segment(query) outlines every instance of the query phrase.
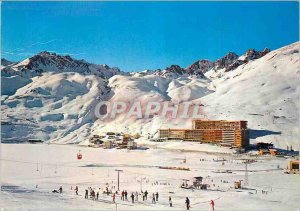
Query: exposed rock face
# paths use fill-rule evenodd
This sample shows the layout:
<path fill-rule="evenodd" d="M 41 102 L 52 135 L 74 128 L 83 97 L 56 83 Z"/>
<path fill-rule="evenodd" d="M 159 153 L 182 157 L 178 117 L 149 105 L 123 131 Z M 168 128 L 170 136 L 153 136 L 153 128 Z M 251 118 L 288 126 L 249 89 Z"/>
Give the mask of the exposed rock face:
<path fill-rule="evenodd" d="M 256 59 L 260 58 L 264 56 L 271 51 L 269 50 L 271 49 L 265 48 L 261 51 L 257 51 L 254 49 L 250 49 L 246 51 L 245 56 L 245 60 L 247 60 L 247 61 Z"/>
<path fill-rule="evenodd" d="M 247 62 L 243 60 L 237 60 L 234 62 L 225 69 L 225 72 L 227 72 L 231 71 L 235 69 L 239 66 Z"/>
<path fill-rule="evenodd" d="M 262 57 L 266 55 L 266 54 L 270 52 L 270 49 L 268 48 L 264 48 L 263 51 L 260 52 L 260 57 Z"/>
<path fill-rule="evenodd" d="M 1 59 L 1 64 L 2 66 L 6 66 L 14 64 L 16 62 L 12 62 L 6 59 L 2 58 Z"/>
<path fill-rule="evenodd" d="M 204 60 L 200 60 L 194 63 L 185 69 L 188 74 L 198 74 L 203 73 L 203 74 L 212 69 L 216 71 L 217 71 L 221 69 L 225 69 L 225 72 L 231 71 L 235 69 L 239 66 L 251 60 L 257 59 L 262 57 L 266 55 L 266 54 L 270 52 L 270 49 L 266 48 L 261 51 L 256 51 L 255 49 L 251 49 L 247 50 L 243 57 L 243 59 L 239 59 L 239 56 L 233 52 L 230 52 L 223 57 L 215 61 Z"/>
<path fill-rule="evenodd" d="M 213 63 L 211 61 L 207 60 L 199 60 L 188 67 L 186 68 L 186 72 L 189 74 L 197 74 L 204 73 L 211 69 L 213 67 Z"/>
<path fill-rule="evenodd" d="M 248 60 L 253 60 L 259 58 L 259 51 L 257 51 L 254 49 L 250 49 L 246 51 L 245 56 L 245 60 L 250 61 Z"/>
<path fill-rule="evenodd" d="M 202 73 L 203 74 L 210 70 L 210 69 L 219 70 L 224 68 L 228 69 L 227 68 L 231 65 L 238 59 L 238 55 L 232 52 L 230 52 L 223 57 L 213 62 L 208 60 L 200 60 L 194 63 L 193 64 L 186 68 L 187 73 L 192 74 L 198 74 L 198 75 Z"/>
<path fill-rule="evenodd" d="M 238 59 L 238 55 L 232 52 L 230 52 L 223 57 L 214 62 L 214 69 L 218 70 L 221 69 L 226 68 L 232 64 Z"/>
<path fill-rule="evenodd" d="M 25 60 L 19 63 L 9 66 L 13 69 L 7 69 L 7 67 L 4 68 L 4 72 L 16 75 L 22 74 L 22 75 L 26 74 L 31 76 L 38 75 L 44 72 L 76 72 L 86 74 L 94 74 L 99 76 L 103 78 L 108 78 L 114 75 L 119 74 L 124 74 L 117 68 L 112 68 L 107 65 L 98 65 L 89 63 L 84 60 L 78 60 L 74 59 L 68 55 L 64 56 L 44 51 Z"/>
<path fill-rule="evenodd" d="M 89 72 L 88 63 L 84 62 L 84 60 L 77 60 L 73 59 L 69 56 L 64 56 L 58 55 L 54 53 L 50 53 L 46 51 L 44 51 L 30 58 L 29 57 L 29 62 L 22 67 L 23 68 L 31 70 L 46 71 L 56 71 L 60 72 L 72 70 L 75 72 Z"/>
<path fill-rule="evenodd" d="M 117 74 L 128 75 L 129 73 L 122 72 L 117 68 L 112 68 L 107 65 L 98 65 L 89 63 L 84 60 L 78 60 L 74 59 L 68 55 L 60 55 L 44 51 L 25 60 L 19 63 L 14 63 L 4 59 L 1 60 L 2 64 L 2 73 L 10 75 L 32 75 L 30 76 L 38 75 L 44 72 L 77 72 L 85 74 L 94 74 L 104 78 L 109 78 Z M 254 49 L 248 49 L 243 56 L 239 57 L 236 53 L 232 52 L 227 53 L 225 56 L 215 61 L 210 61 L 206 59 L 198 60 L 186 68 L 183 68 L 178 65 L 172 65 L 163 70 L 145 71 L 139 73 L 143 75 L 152 74 L 162 76 L 175 77 L 185 75 L 194 75 L 198 77 L 205 78 L 204 74 L 211 69 L 215 71 L 225 69 L 225 72 L 231 71 L 235 69 L 239 66 L 249 61 L 263 57 L 271 51 L 267 48 L 265 48 L 261 51 L 257 51 Z"/>
<path fill-rule="evenodd" d="M 184 74 L 185 73 L 185 69 L 182 68 L 178 65 L 171 65 L 171 66 L 166 68 L 165 70 L 168 72 L 171 72 L 176 73 L 180 75 Z"/>

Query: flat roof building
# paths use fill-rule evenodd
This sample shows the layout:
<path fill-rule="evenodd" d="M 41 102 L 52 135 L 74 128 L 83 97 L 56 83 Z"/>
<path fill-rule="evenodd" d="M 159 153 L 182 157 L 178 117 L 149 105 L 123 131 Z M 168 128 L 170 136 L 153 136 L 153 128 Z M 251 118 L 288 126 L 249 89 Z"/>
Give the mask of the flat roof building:
<path fill-rule="evenodd" d="M 193 125 L 192 129 L 160 129 L 159 134 L 160 138 L 171 139 L 180 139 L 186 141 L 192 141 L 208 143 L 214 143 L 226 146 L 234 146 L 240 148 L 245 148 L 249 146 L 249 132 L 247 126 L 247 121 L 237 121 L 215 120 L 200 120 L 196 119 L 198 120 L 193 120 Z"/>

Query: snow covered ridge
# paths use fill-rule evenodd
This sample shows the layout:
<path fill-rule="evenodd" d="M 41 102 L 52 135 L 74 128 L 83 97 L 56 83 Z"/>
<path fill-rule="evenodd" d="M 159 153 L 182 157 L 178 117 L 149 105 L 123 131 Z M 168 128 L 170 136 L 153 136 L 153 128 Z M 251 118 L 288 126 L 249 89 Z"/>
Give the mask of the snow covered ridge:
<path fill-rule="evenodd" d="M 271 49 L 265 48 L 261 51 L 256 51 L 255 49 L 251 49 L 247 50 L 245 54 L 240 57 L 236 54 L 234 52 L 230 52 L 223 57 L 215 61 L 210 61 L 206 59 L 203 59 L 195 62 L 191 65 L 184 69 L 177 65 L 173 65 L 165 70 L 165 72 L 173 72 L 181 74 L 186 73 L 190 75 L 195 75 L 199 76 L 203 78 L 205 77 L 204 74 L 210 70 L 212 70 L 217 71 L 225 68 L 226 72 L 230 71 L 236 68 L 240 65 L 249 62 L 250 60 L 254 60 L 260 58 L 264 56 L 271 51 L 269 50 Z M 162 73 L 165 74 L 167 73 Z"/>
<path fill-rule="evenodd" d="M 10 63 L 6 66 L 1 66 L 1 80 L 2 140 L 9 141 L 24 141 L 28 139 L 40 139 L 51 142 L 85 144 L 91 135 L 109 131 L 126 132 L 156 135 L 159 128 L 191 128 L 190 120 L 177 118 L 170 120 L 154 113 L 147 118 L 126 118 L 127 112 L 118 113 L 112 121 L 104 122 L 94 116 L 95 108 L 100 101 L 133 103 L 138 102 L 145 106 L 147 101 L 156 102 L 184 103 L 191 102 L 201 106 L 200 113 L 202 118 L 232 120 L 247 119 L 250 130 L 250 143 L 262 141 L 271 142 L 277 147 L 286 148 L 286 145 L 292 145 L 296 150 L 300 148 L 298 142 L 300 138 L 298 123 L 299 117 L 299 42 L 264 54 L 252 50 L 242 56 L 238 57 L 232 53 L 220 60 L 212 67 L 210 61 L 204 61 L 200 64 L 209 70 L 203 73 L 201 68 L 193 71 L 200 71 L 199 75 L 187 72 L 185 68 L 175 65 L 160 71 L 145 71 L 127 74 L 107 66 L 91 64 L 81 60 L 75 60 L 67 56 L 60 56 L 49 53 L 42 53 L 34 59 L 30 58 L 18 63 Z M 233 69 L 227 71 L 231 65 L 237 65 Z"/>
<path fill-rule="evenodd" d="M 45 72 L 76 72 L 84 74 L 93 74 L 103 78 L 109 78 L 117 74 L 127 74 L 120 71 L 119 68 L 115 67 L 112 68 L 107 65 L 98 65 L 89 63 L 84 60 L 77 60 L 72 58 L 68 55 L 63 56 L 45 51 L 15 64 L 6 60 L 2 64 L 3 66 L 7 66 L 2 68 L 2 73 L 9 75 L 20 75 L 24 76 L 33 77 L 41 74 Z"/>
<path fill-rule="evenodd" d="M 129 73 L 122 72 L 119 68 L 115 67 L 111 68 L 107 65 L 102 65 L 92 64 L 83 60 L 78 60 L 74 59 L 68 55 L 60 55 L 46 51 L 40 53 L 18 63 L 12 62 L 2 58 L 1 61 L 1 66 L 2 74 L 13 75 L 26 75 L 30 77 L 36 76 L 44 72 L 75 72 L 87 74 L 94 74 L 103 78 L 109 78 L 117 74 L 128 75 Z M 172 77 L 184 76 L 194 75 L 201 78 L 205 78 L 204 73 L 212 69 L 216 71 L 224 68 L 228 71 L 235 69 L 240 65 L 246 63 L 250 60 L 258 59 L 270 52 L 269 48 L 265 48 L 262 52 L 252 49 L 247 50 L 245 54 L 240 57 L 233 52 L 230 52 L 223 57 L 215 61 L 211 61 L 204 59 L 195 62 L 187 68 L 183 68 L 178 65 L 172 65 L 162 70 L 160 69 L 152 71 L 148 70 L 139 72 L 137 73 L 141 75 L 153 74 L 161 76 Z"/>

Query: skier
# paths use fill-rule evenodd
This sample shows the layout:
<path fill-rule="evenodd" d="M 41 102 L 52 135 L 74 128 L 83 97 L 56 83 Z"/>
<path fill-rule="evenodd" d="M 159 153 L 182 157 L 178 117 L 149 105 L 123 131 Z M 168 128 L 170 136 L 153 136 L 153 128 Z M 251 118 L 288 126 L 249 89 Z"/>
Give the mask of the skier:
<path fill-rule="evenodd" d="M 115 202 L 115 192 L 112 196 L 113 202 L 114 204 Z"/>
<path fill-rule="evenodd" d="M 172 206 L 172 200 L 170 195 L 169 197 L 169 204 L 171 208 Z"/>
<path fill-rule="evenodd" d="M 135 194 L 135 198 L 137 202 L 138 200 L 138 192 L 136 190 Z"/>
<path fill-rule="evenodd" d="M 214 201 L 212 199 L 210 203 L 211 204 L 212 210 L 213 211 L 214 211 Z"/>
<path fill-rule="evenodd" d="M 76 195 L 78 195 L 78 186 L 76 186 L 75 189 Z"/>
<path fill-rule="evenodd" d="M 125 200 L 128 201 L 127 195 L 128 195 L 127 191 L 125 189 L 124 195 L 125 193 Z"/>
<path fill-rule="evenodd" d="M 98 190 L 96 197 L 97 201 L 99 198 L 99 192 Z"/>
<path fill-rule="evenodd" d="M 188 197 L 186 197 L 186 202 L 185 200 L 186 205 L 186 209 L 189 210 L 190 208 L 190 201 Z"/>
<path fill-rule="evenodd" d="M 62 186 L 60 186 L 59 191 L 61 194 L 62 192 Z"/>
<path fill-rule="evenodd" d="M 152 203 L 155 204 L 156 203 L 155 198 L 155 194 L 153 192 L 152 199 Z"/>
<path fill-rule="evenodd" d="M 147 197 L 148 193 L 146 189 L 145 194 L 145 200 L 147 200 Z"/>
<path fill-rule="evenodd" d="M 121 194 L 121 200 L 125 201 L 124 200 L 124 196 L 125 194 L 124 189 Z"/>
<path fill-rule="evenodd" d="M 158 200 L 159 195 L 157 191 L 156 196 L 156 201 L 158 201 Z"/>
<path fill-rule="evenodd" d="M 134 194 L 132 193 L 131 195 L 132 203 L 134 203 Z"/>
<path fill-rule="evenodd" d="M 86 189 L 85 192 L 85 198 L 88 199 L 88 189 Z"/>

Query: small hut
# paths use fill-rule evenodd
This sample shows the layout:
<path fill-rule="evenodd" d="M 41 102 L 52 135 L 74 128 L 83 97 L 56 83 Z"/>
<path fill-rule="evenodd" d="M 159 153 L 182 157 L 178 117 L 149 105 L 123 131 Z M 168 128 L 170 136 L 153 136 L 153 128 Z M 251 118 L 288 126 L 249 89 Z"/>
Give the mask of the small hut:
<path fill-rule="evenodd" d="M 104 147 L 105 149 L 109 149 L 113 148 L 113 144 L 112 141 L 105 141 L 104 143 Z"/>

